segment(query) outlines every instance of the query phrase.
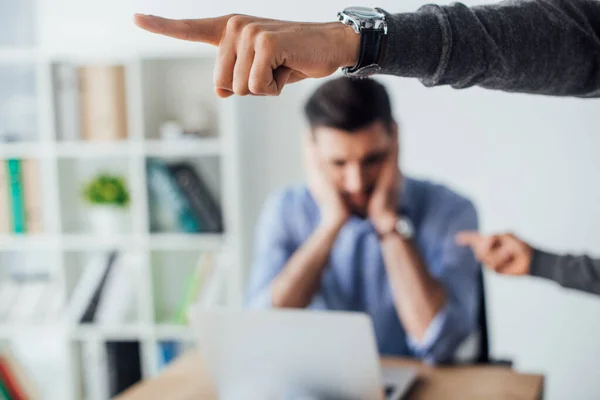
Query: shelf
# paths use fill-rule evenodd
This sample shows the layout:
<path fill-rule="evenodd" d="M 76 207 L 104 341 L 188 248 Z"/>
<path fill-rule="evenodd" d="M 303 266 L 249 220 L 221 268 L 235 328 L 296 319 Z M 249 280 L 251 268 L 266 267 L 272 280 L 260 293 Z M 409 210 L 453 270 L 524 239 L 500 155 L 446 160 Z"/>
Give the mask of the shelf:
<path fill-rule="evenodd" d="M 134 147 L 131 142 L 124 141 L 122 142 L 65 142 L 57 144 L 57 153 L 59 157 L 66 158 L 84 158 L 123 157 L 133 153 Z"/>
<path fill-rule="evenodd" d="M 39 143 L 26 142 L 20 143 L 0 143 L 0 158 L 38 158 L 49 154 L 49 147 L 43 144 Z"/>
<path fill-rule="evenodd" d="M 129 249 L 133 247 L 139 247 L 141 244 L 141 237 L 132 235 L 99 236 L 82 234 L 64 235 L 61 244 L 62 249 L 67 251 L 98 250 L 125 249 Z"/>
<path fill-rule="evenodd" d="M 45 235 L 29 235 L 25 234 L 23 235 L 0 235 L 0 251 L 21 251 L 44 250 L 58 247 L 58 242 L 57 237 Z"/>
<path fill-rule="evenodd" d="M 0 251 L 26 251 L 59 248 L 66 251 L 86 251 L 120 249 L 129 249 L 135 247 L 148 247 L 153 250 L 173 251 L 180 250 L 218 250 L 225 244 L 224 236 L 220 234 L 188 234 L 167 233 L 163 234 L 152 234 L 147 242 L 144 235 L 133 235 L 97 236 L 85 234 L 68 234 L 60 236 L 39 235 L 0 235 Z"/>
<path fill-rule="evenodd" d="M 216 138 L 203 138 L 199 139 L 167 140 L 147 140 L 145 143 L 145 155 L 153 157 L 191 156 L 215 156 L 221 154 L 222 148 L 220 139 Z"/>
<path fill-rule="evenodd" d="M 152 234 L 150 237 L 150 248 L 153 250 L 218 250 L 224 245 L 224 236 L 220 234 L 185 234 L 168 233 L 164 234 Z"/>
<path fill-rule="evenodd" d="M 160 324 L 155 327 L 154 331 L 154 335 L 157 340 L 171 340 L 192 341 L 196 339 L 196 335 L 194 329 L 189 326 L 178 325 Z"/>
<path fill-rule="evenodd" d="M 65 328 L 63 325 L 55 324 L 29 324 L 25 325 L 19 324 L 8 324 L 6 325 L 0 325 L 0 339 L 9 339 L 26 335 L 32 334 L 36 335 L 41 334 L 47 335 L 47 334 L 56 332 L 58 333 L 63 332 Z"/>
<path fill-rule="evenodd" d="M 142 337 L 149 336 L 152 332 L 151 328 L 147 326 L 139 325 L 109 326 L 92 325 L 86 326 L 78 326 L 74 328 L 71 334 L 72 339 L 79 340 L 95 340 L 99 339 L 104 340 L 138 340 Z"/>

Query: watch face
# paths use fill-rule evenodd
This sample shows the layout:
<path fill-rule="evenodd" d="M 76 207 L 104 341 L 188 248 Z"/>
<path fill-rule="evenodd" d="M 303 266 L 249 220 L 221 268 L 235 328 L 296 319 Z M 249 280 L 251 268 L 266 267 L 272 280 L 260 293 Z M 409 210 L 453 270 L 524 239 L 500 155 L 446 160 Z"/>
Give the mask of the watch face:
<path fill-rule="evenodd" d="M 362 20 L 379 19 L 383 18 L 386 16 L 376 9 L 368 7 L 349 7 L 344 10 L 344 14 L 345 13 L 351 16 Z"/>

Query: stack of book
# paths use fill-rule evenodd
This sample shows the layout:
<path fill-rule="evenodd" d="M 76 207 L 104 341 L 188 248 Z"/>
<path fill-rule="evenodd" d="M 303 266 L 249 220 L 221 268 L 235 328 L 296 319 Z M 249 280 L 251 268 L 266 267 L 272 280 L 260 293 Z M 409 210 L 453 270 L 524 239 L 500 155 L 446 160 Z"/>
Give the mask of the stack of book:
<path fill-rule="evenodd" d="M 43 229 L 41 187 L 38 160 L 31 160 L 9 159 L 0 161 L 0 234 L 6 234 L 41 233 Z"/>

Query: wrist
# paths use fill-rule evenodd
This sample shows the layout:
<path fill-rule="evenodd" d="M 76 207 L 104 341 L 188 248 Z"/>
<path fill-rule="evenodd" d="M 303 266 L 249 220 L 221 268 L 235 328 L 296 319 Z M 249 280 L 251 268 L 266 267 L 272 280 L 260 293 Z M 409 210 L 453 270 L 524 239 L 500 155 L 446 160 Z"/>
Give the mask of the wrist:
<path fill-rule="evenodd" d="M 321 231 L 328 233 L 333 233 L 337 234 L 345 224 L 347 218 L 339 217 L 330 217 L 332 218 L 324 217 L 320 222 L 318 228 Z"/>
<path fill-rule="evenodd" d="M 333 27 L 334 33 L 334 46 L 340 49 L 339 60 L 337 63 L 340 68 L 345 67 L 351 67 L 356 65 L 359 56 L 360 48 L 360 34 L 357 34 L 350 26 L 335 22 Z"/>
<path fill-rule="evenodd" d="M 375 229 L 379 237 L 382 237 L 389 234 L 397 231 L 396 228 L 399 216 L 395 211 L 388 211 L 376 217 L 372 218 L 372 222 Z"/>

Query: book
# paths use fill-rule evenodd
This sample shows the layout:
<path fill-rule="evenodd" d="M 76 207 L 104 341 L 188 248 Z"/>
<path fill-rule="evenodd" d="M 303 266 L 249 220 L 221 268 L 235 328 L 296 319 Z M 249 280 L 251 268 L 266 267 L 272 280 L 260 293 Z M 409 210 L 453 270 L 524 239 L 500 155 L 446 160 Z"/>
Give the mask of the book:
<path fill-rule="evenodd" d="M 11 209 L 13 225 L 12 230 L 13 233 L 25 233 L 26 231 L 25 209 L 24 204 L 21 168 L 21 160 L 17 159 L 9 159 L 7 161 L 8 177 Z"/>
<path fill-rule="evenodd" d="M 65 316 L 70 323 L 79 323 L 87 309 L 93 297 L 96 290 L 106 273 L 109 257 L 104 254 L 100 255 L 95 255 L 83 268 L 83 272 L 77 282 L 73 292 L 69 300 Z"/>
<path fill-rule="evenodd" d="M 68 63 L 53 64 L 52 73 L 54 92 L 56 131 L 59 138 L 64 141 L 76 141 L 80 139 L 81 135 L 81 127 L 79 95 L 79 82 L 78 69 L 75 65 Z"/>
<path fill-rule="evenodd" d="M 6 365 L 7 368 L 11 373 L 20 391 L 22 398 L 32 400 L 41 398 L 41 395 L 37 386 L 29 372 L 22 363 L 19 362 L 9 347 L 4 347 L 1 352 L 1 362 Z"/>
<path fill-rule="evenodd" d="M 169 170 L 173 175 L 175 180 L 186 196 L 192 208 L 199 220 L 203 221 L 205 225 L 204 232 L 208 232 L 219 233 L 223 232 L 223 226 L 221 209 L 209 190 L 205 182 L 193 167 L 187 163 L 177 163 L 169 166 Z"/>
<path fill-rule="evenodd" d="M 170 231 L 190 233 L 197 233 L 201 232 L 202 227 L 201 223 L 194 214 L 188 200 L 182 192 L 170 173 L 168 167 L 164 162 L 154 159 L 150 159 L 147 163 L 147 170 L 149 194 L 154 204 L 154 210 L 158 212 L 160 220 L 155 223 L 155 228 L 165 231 Z"/>
<path fill-rule="evenodd" d="M 101 279 L 99 283 L 96 287 L 84 312 L 80 320 L 80 323 L 93 323 L 98 307 L 100 301 L 104 290 L 105 290 L 107 280 L 110 273 L 114 266 L 115 261 L 117 257 L 117 252 L 111 252 L 108 258 L 107 264 Z"/>
<path fill-rule="evenodd" d="M 176 358 L 180 351 L 179 347 L 180 347 L 178 342 L 173 340 L 169 340 L 165 341 L 158 342 L 159 360 L 159 367 L 162 368 L 169 364 L 172 360 Z"/>
<path fill-rule="evenodd" d="M 10 204 L 10 196 L 8 176 L 8 171 L 6 163 L 2 160 L 0 160 L 0 235 L 12 233 L 12 212 Z"/>
<path fill-rule="evenodd" d="M 37 160 L 27 159 L 29 160 L 22 160 L 22 180 L 24 196 L 25 218 L 25 224 L 27 229 L 27 233 L 39 234 L 43 231 L 42 210 L 43 206 L 41 192 L 41 183 L 39 171 L 39 164 Z"/>
<path fill-rule="evenodd" d="M 21 389 L 20 385 L 4 358 L 0 354 L 0 380 L 5 386 L 9 396 L 13 400 L 25 400 L 26 396 Z"/>
<path fill-rule="evenodd" d="M 5 385 L 1 380 L 0 382 L 0 399 L 4 400 L 12 400 Z"/>
<path fill-rule="evenodd" d="M 109 371 L 108 356 L 103 343 L 99 341 L 84 341 L 82 348 L 84 383 L 84 398 L 88 400 L 106 400 L 112 398 L 110 394 L 110 383 L 109 376 L 111 372 Z"/>
<path fill-rule="evenodd" d="M 206 280 L 212 274 L 213 266 L 213 258 L 211 253 L 203 253 L 199 258 L 193 273 L 187 281 L 187 285 L 173 319 L 173 323 L 178 324 L 185 324 L 188 322 L 187 315 L 189 307 L 196 302 Z"/>
<path fill-rule="evenodd" d="M 125 84 L 125 71 L 123 66 L 98 65 L 96 66 L 85 66 L 79 68 L 79 92 L 81 116 L 81 124 L 82 138 L 86 140 L 103 141 L 121 140 L 127 138 L 127 118 Z"/>
<path fill-rule="evenodd" d="M 94 320 L 97 324 L 121 324 L 130 320 L 135 311 L 136 305 L 136 297 L 135 278 L 133 272 L 135 259 L 129 255 L 126 254 L 119 257 L 116 261 L 108 276 L 106 283 L 106 287 L 98 305 L 98 308 Z"/>
<path fill-rule="evenodd" d="M 140 353 L 140 345 L 139 341 L 110 341 L 106 343 L 109 387 L 110 398 L 116 396 L 141 380 L 142 376 L 141 370 Z"/>

